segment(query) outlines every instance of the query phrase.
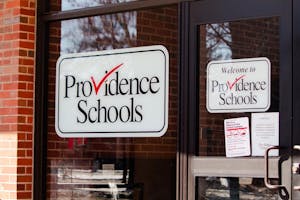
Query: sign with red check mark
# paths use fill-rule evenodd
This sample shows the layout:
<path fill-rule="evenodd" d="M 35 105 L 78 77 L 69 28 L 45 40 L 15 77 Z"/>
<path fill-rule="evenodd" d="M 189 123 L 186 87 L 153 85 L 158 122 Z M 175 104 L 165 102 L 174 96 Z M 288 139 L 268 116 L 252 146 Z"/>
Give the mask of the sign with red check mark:
<path fill-rule="evenodd" d="M 244 112 L 263 112 L 269 109 L 270 105 L 271 83 L 271 65 L 269 59 L 264 57 L 257 58 L 238 59 L 219 61 L 213 61 L 208 64 L 207 69 L 206 101 L 207 110 L 212 113 L 221 113 Z"/>
<path fill-rule="evenodd" d="M 142 137 L 158 137 L 163 135 L 167 131 L 168 123 L 168 98 L 169 76 L 169 55 L 167 50 L 163 45 L 121 49 L 63 55 L 58 59 L 56 69 L 56 95 L 55 126 L 57 134 L 62 137 Z"/>

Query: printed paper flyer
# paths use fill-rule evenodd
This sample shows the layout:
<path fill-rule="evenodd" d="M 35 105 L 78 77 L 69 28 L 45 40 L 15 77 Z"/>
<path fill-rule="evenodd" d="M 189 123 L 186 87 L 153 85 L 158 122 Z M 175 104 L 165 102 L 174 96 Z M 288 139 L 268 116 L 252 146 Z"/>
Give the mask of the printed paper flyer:
<path fill-rule="evenodd" d="M 249 125 L 249 121 L 248 117 L 242 117 L 240 118 L 236 118 L 228 119 L 224 120 L 225 141 L 226 158 L 227 157 L 233 157 L 248 156 L 251 154 L 250 149 L 250 140 Z"/>
<path fill-rule="evenodd" d="M 275 146 L 279 145 L 279 113 L 277 112 L 271 112 L 269 113 L 252 113 L 251 117 L 252 121 L 252 125 L 251 130 L 252 134 L 251 138 L 252 144 L 252 156 L 264 156 L 266 149 L 271 146 Z M 272 150 L 274 151 L 270 151 L 269 155 L 272 156 L 278 156 L 278 150 Z"/>

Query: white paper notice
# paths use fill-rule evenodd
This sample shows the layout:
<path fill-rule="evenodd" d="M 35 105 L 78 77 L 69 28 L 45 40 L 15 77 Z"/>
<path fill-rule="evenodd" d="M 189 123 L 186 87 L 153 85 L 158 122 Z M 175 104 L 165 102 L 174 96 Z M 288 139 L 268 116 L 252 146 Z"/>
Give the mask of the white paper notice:
<path fill-rule="evenodd" d="M 271 113 L 252 113 L 251 117 L 252 119 L 251 123 L 252 127 L 251 130 L 252 134 L 251 138 L 252 144 L 252 156 L 264 156 L 265 152 L 266 149 L 271 146 L 275 146 L 279 145 L 279 113 L 277 112 L 273 112 Z M 270 157 L 271 156 L 278 156 L 278 150 L 273 150 L 269 152 Z"/>
<path fill-rule="evenodd" d="M 250 154 L 250 142 L 249 125 L 249 121 L 248 117 L 244 117 L 240 118 L 236 118 L 228 119 L 224 120 L 225 139 L 225 143 L 226 157 L 230 157 L 249 156 Z"/>

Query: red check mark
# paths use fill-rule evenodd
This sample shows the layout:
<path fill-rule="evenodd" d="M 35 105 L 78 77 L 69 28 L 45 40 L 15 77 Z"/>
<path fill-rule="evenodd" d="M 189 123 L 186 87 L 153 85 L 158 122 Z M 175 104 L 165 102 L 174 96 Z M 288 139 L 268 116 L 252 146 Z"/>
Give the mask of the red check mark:
<path fill-rule="evenodd" d="M 104 82 L 109 76 L 123 65 L 123 63 L 120 64 L 114 67 L 103 77 L 102 78 L 98 84 L 97 85 L 93 76 L 91 78 L 96 94 L 96 96 L 98 92 Z"/>
<path fill-rule="evenodd" d="M 227 83 L 230 89 L 231 90 L 238 81 L 244 77 L 246 76 L 244 75 L 243 75 L 235 79 L 235 81 L 231 84 L 228 80 Z"/>

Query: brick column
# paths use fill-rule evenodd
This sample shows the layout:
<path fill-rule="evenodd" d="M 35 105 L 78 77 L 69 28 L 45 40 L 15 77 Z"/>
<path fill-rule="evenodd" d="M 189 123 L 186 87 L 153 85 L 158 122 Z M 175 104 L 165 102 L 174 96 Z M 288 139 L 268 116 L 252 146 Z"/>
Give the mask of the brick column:
<path fill-rule="evenodd" d="M 33 158 L 32 154 L 33 150 L 33 110 L 34 66 L 34 58 L 35 0 L 2 0 L 0 3 L 0 199 L 32 199 L 32 162 Z"/>

